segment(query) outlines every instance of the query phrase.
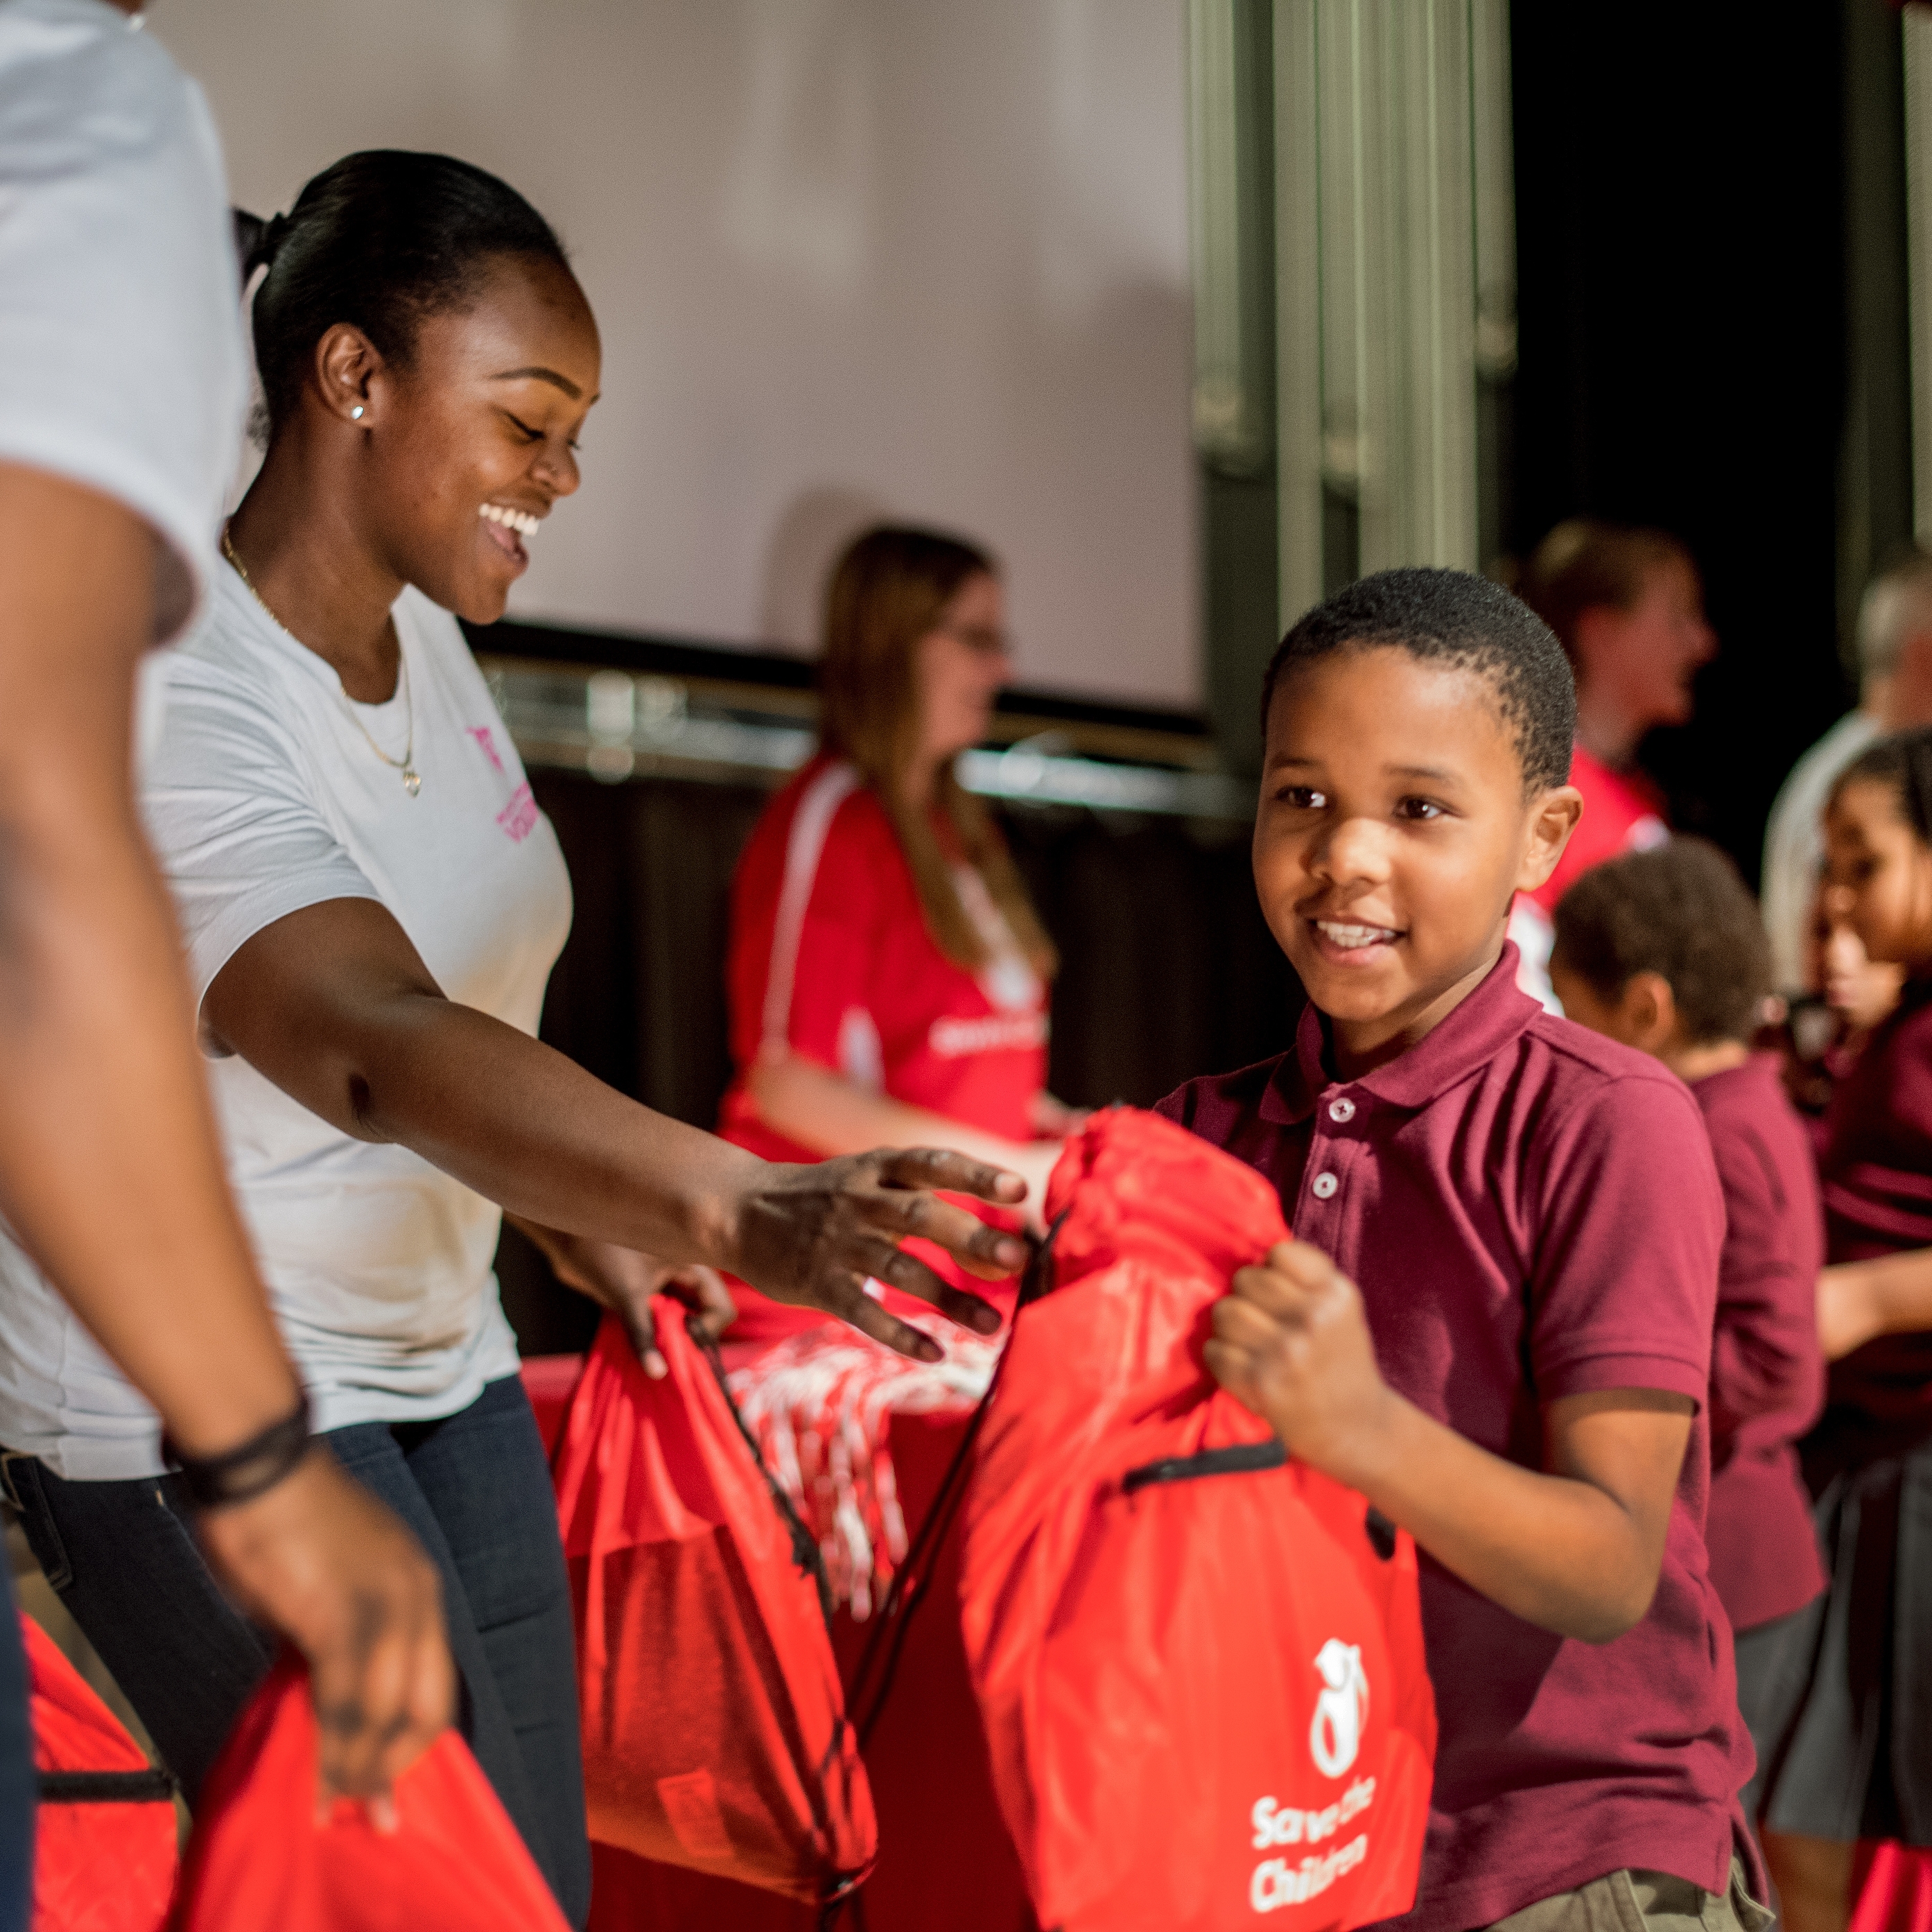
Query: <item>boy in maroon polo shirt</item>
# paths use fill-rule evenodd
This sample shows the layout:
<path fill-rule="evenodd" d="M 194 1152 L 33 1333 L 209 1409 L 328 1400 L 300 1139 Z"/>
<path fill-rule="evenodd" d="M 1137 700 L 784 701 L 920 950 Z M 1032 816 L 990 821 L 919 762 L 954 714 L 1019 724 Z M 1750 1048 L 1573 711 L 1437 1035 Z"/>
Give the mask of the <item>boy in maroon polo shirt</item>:
<path fill-rule="evenodd" d="M 1777 1742 L 1768 1732 L 1788 1646 L 1803 1643 L 1809 1622 L 1801 1614 L 1826 1584 L 1796 1444 L 1817 1419 L 1825 1394 L 1816 1287 L 1824 1258 L 1823 1213 L 1809 1133 L 1785 1094 L 1777 1056 L 1750 1050 L 1771 983 L 1770 947 L 1756 904 L 1730 860 L 1702 840 L 1682 838 L 1655 850 L 1616 859 L 1580 878 L 1557 907 L 1551 978 L 1567 1015 L 1592 1030 L 1652 1054 L 1690 1085 L 1709 1131 L 1726 1209 L 1709 1400 L 1712 1475 L 1706 1534 L 1712 1576 L 1734 1630 L 1740 1704 L 1762 1765 Z M 1743 1800 L 1755 1823 L 1756 1778 Z"/>
<path fill-rule="evenodd" d="M 1748 1844 L 1735 1796 L 1753 1766 L 1736 1701 L 1728 1626 L 1707 1574 L 1702 1532 L 1708 1466 L 1705 1414 L 1724 1210 L 1706 1132 L 1689 1093 L 1655 1060 L 1551 1016 L 1518 990 L 1504 932 L 1513 896 L 1546 879 L 1576 821 L 1580 799 L 1567 780 L 1575 705 L 1568 662 L 1542 622 L 1498 586 L 1454 572 L 1405 568 L 1364 579 L 1300 620 L 1276 652 L 1263 688 L 1266 760 L 1252 849 L 1262 910 L 1310 996 L 1293 1052 L 1242 1072 L 1190 1082 L 1161 1111 L 1250 1162 L 1277 1186 L 1297 1238 L 1240 1274 L 1215 1312 L 1209 1367 L 1301 1458 L 1362 1492 L 1421 1547 L 1425 1628 L 1442 1731 L 1414 1932 L 1630 1927 L 1639 1918 L 1759 1932 L 1769 1916 L 1748 1897 L 1736 1848 Z"/>

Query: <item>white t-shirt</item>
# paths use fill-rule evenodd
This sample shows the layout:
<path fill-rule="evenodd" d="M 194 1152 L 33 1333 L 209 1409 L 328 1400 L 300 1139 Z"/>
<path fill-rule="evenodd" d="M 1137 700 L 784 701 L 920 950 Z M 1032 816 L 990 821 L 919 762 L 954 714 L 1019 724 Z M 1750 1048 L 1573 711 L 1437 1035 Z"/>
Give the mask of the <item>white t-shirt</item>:
<path fill-rule="evenodd" d="M 238 270 L 220 151 L 202 95 L 158 44 L 103 0 L 0 0 L 0 459 L 55 473 L 98 490 L 131 508 L 161 537 L 156 589 L 157 643 L 183 629 L 205 595 L 223 497 L 236 460 L 247 390 Z"/>
<path fill-rule="evenodd" d="M 568 932 L 572 901 L 561 853 L 454 619 L 412 589 L 394 607 L 408 679 L 386 705 L 352 705 L 332 668 L 277 626 L 232 570 L 222 569 L 206 625 L 151 669 L 166 688 L 166 728 L 142 777 L 144 812 L 182 920 L 196 1003 L 232 955 L 254 933 L 302 908 L 345 897 L 376 899 L 394 914 L 446 996 L 534 1034 L 549 973 Z M 453 1414 L 518 1364 L 491 1268 L 501 1210 L 409 1150 L 346 1136 L 232 1055 L 208 1068 L 232 1183 L 286 1342 L 309 1390 L 319 1429 Z M 0 1249 L 0 1444 L 34 1454 L 70 1479 L 135 1478 L 159 1471 L 155 1418 L 23 1256 Z M 412 714 L 417 796 L 370 744 L 399 759 L 410 742 Z"/>

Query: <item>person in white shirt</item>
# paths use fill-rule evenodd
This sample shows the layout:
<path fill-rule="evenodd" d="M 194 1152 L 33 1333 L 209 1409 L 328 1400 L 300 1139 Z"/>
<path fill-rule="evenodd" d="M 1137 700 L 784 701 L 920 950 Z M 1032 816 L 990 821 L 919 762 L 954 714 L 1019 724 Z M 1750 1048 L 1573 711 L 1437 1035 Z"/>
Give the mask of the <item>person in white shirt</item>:
<path fill-rule="evenodd" d="M 568 932 L 571 898 L 561 855 L 454 620 L 498 617 L 543 518 L 578 485 L 576 438 L 598 394 L 602 355 L 592 315 L 551 230 L 524 200 L 484 171 L 443 157 L 384 152 L 351 155 L 319 176 L 258 239 L 253 325 L 269 429 L 263 466 L 223 537 L 226 560 L 207 626 L 165 668 L 165 723 L 142 780 L 144 808 L 180 914 L 232 1180 L 324 1442 L 416 1531 L 440 1568 L 466 1736 L 570 1918 L 580 1923 L 590 1900 L 569 1595 L 545 1459 L 490 1270 L 502 1210 L 513 1213 L 575 1282 L 633 1316 L 668 1267 L 728 1269 L 773 1296 L 838 1313 L 886 1344 L 931 1360 L 938 1348 L 865 1293 L 868 1276 L 912 1291 L 983 1333 L 998 1317 L 897 1246 L 916 1232 L 989 1278 L 1022 1264 L 1024 1244 L 925 1190 L 938 1187 L 1013 1204 L 1024 1184 L 975 1160 L 928 1150 L 777 1166 L 627 1100 L 534 1039 L 546 977 Z M 0 1275 L 0 1424 L 34 1546 L 190 1796 L 269 1655 L 177 1530 L 148 1417 L 16 1256 Z"/>
<path fill-rule="evenodd" d="M 434 1568 L 394 1517 L 309 1440 L 296 1373 L 280 1346 L 221 1171 L 174 926 L 134 809 L 129 766 L 135 667 L 142 652 L 178 635 L 203 601 L 247 389 L 220 154 L 201 94 L 124 10 L 100 0 L 6 0 L 0 6 L 0 1210 L 66 1298 L 61 1318 L 141 1390 L 182 1462 L 183 1538 L 196 1538 L 233 1596 L 305 1652 L 324 1720 L 320 1769 L 324 1787 L 381 1802 L 389 1780 L 448 1720 L 453 1687 Z M 0 1932 L 27 1924 L 32 1780 L 16 1624 L 0 1613 Z"/>
<path fill-rule="evenodd" d="M 1808 942 L 1816 906 L 1823 855 L 1822 813 L 1835 781 L 1856 758 L 1881 736 L 1932 724 L 1932 557 L 1915 550 L 1877 574 L 1862 599 L 1856 633 L 1860 701 L 1798 760 L 1778 794 L 1768 819 L 1762 876 L 1761 907 L 1772 947 L 1774 985 L 1788 997 L 1816 991 L 1808 982 Z"/>

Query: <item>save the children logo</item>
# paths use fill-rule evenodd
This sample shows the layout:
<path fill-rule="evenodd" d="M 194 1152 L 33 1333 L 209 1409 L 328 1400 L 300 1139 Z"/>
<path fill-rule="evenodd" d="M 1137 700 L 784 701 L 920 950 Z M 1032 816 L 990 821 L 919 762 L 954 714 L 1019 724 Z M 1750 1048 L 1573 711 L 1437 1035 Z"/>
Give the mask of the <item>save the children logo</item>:
<path fill-rule="evenodd" d="M 1310 1748 L 1316 1766 L 1326 1778 L 1339 1778 L 1347 1772 L 1355 1760 L 1368 1711 L 1370 1691 L 1359 1646 L 1344 1645 L 1339 1639 L 1330 1638 L 1317 1654 L 1313 1664 L 1322 1681 L 1310 1727 Z"/>
<path fill-rule="evenodd" d="M 1377 1780 L 1372 1776 L 1354 1780 L 1339 1800 L 1317 1811 L 1279 1804 L 1271 1795 L 1257 1800 L 1251 1808 L 1252 1844 L 1256 1850 L 1306 1847 L 1298 1858 L 1274 1856 L 1262 1861 L 1251 1873 L 1249 1898 L 1252 1910 L 1267 1913 L 1317 1898 L 1364 1863 L 1369 1851 L 1369 1834 L 1364 1828 L 1330 1844 L 1365 1815 L 1376 1800 Z"/>

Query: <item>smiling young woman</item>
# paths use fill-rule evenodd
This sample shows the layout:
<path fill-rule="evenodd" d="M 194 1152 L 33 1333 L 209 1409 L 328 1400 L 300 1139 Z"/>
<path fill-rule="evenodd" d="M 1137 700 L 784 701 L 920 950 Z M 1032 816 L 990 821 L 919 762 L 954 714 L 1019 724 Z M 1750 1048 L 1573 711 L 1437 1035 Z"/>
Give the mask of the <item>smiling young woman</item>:
<path fill-rule="evenodd" d="M 898 1248 L 914 1225 L 978 1274 L 1002 1276 L 1024 1258 L 1021 1244 L 926 1189 L 1016 1204 L 1023 1184 L 980 1162 L 928 1150 L 778 1167 L 625 1100 L 534 1040 L 545 983 L 572 916 L 562 858 L 452 616 L 494 620 L 526 561 L 524 540 L 579 481 L 574 440 L 598 392 L 601 349 L 591 311 L 550 230 L 528 202 L 482 170 L 439 156 L 369 152 L 332 166 L 255 240 L 254 325 L 268 437 L 262 470 L 229 526 L 209 622 L 164 668 L 165 724 L 142 774 L 142 805 L 178 907 L 231 1177 L 316 1421 L 336 1460 L 413 1528 L 439 1567 L 466 1732 L 568 1915 L 581 1921 L 589 1890 L 568 1593 L 547 1466 L 490 1268 L 502 1211 L 514 1213 L 573 1282 L 625 1314 L 650 1366 L 649 1296 L 677 1268 L 702 1292 L 723 1268 L 926 1358 L 940 1352 L 864 1294 L 866 1278 L 885 1279 L 984 1331 L 994 1311 Z M 225 1599 L 186 1531 L 180 1478 L 164 1475 L 150 1411 L 16 1250 L 0 1258 L 0 1435 L 31 1542 L 190 1797 L 271 1658 L 266 1640 Z"/>

